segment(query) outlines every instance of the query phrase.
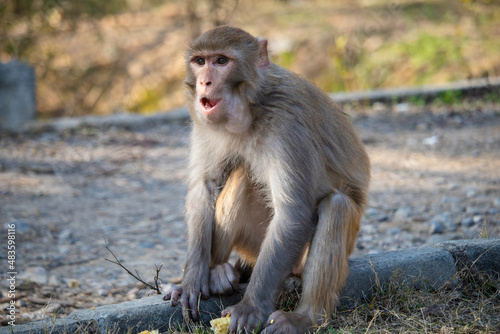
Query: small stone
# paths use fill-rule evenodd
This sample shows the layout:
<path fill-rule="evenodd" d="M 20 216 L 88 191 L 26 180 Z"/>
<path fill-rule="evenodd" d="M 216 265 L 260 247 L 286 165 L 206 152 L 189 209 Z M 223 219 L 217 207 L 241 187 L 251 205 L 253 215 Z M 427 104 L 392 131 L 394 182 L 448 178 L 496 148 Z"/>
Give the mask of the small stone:
<path fill-rule="evenodd" d="M 473 218 L 468 217 L 461 220 L 461 225 L 465 227 L 470 227 L 474 225 L 475 223 L 473 219 Z"/>
<path fill-rule="evenodd" d="M 155 247 L 155 244 L 151 242 L 142 242 L 144 243 L 139 243 L 138 246 L 140 248 L 144 248 L 151 249 Z"/>
<path fill-rule="evenodd" d="M 442 203 L 459 203 L 461 202 L 461 198 L 457 197 L 445 197 L 442 199 Z"/>
<path fill-rule="evenodd" d="M 483 220 L 483 216 L 479 215 L 474 215 L 472 219 L 475 224 L 478 224 L 482 222 Z"/>
<path fill-rule="evenodd" d="M 59 234 L 58 237 L 60 241 L 69 241 L 69 240 L 73 235 L 73 231 L 69 229 L 64 229 L 66 230 L 62 230 Z"/>
<path fill-rule="evenodd" d="M 15 232 L 18 233 L 22 234 L 26 234 L 31 231 L 30 224 L 25 221 L 21 220 L 15 220 L 4 224 L 4 228 L 7 229 L 12 229 L 11 226 L 14 225 Z"/>
<path fill-rule="evenodd" d="M 466 213 L 473 215 L 478 215 L 482 213 L 482 210 L 480 208 L 476 207 L 467 207 L 466 209 Z"/>
<path fill-rule="evenodd" d="M 387 221 L 388 219 L 387 215 L 383 211 L 373 208 L 369 208 L 365 211 L 365 215 L 369 218 L 380 222 Z"/>
<path fill-rule="evenodd" d="M 472 187 L 466 190 L 466 194 L 465 192 L 467 198 L 471 198 L 477 196 L 478 194 L 478 192 L 476 188 Z"/>
<path fill-rule="evenodd" d="M 452 190 L 457 190 L 459 187 L 456 183 L 450 182 L 448 185 L 448 189 L 454 191 Z"/>
<path fill-rule="evenodd" d="M 439 138 L 436 134 L 435 136 L 433 136 L 426 138 L 422 141 L 422 144 L 429 146 L 433 146 L 437 144 L 439 142 Z"/>
<path fill-rule="evenodd" d="M 500 210 L 492 208 L 490 209 L 488 209 L 488 214 L 493 215 L 499 214 L 500 212 Z"/>
<path fill-rule="evenodd" d="M 500 198 L 495 198 L 493 201 L 493 205 L 496 207 L 500 207 Z"/>
<path fill-rule="evenodd" d="M 80 286 L 80 283 L 78 279 L 67 279 L 67 283 L 68 287 L 72 288 L 76 288 Z"/>
<path fill-rule="evenodd" d="M 58 286 L 62 283 L 61 278 L 60 280 L 57 276 L 51 275 L 48 280 L 48 284 L 54 286 Z"/>
<path fill-rule="evenodd" d="M 424 122 L 423 122 L 416 124 L 416 130 L 419 131 L 426 131 L 430 129 L 430 125 Z"/>
<path fill-rule="evenodd" d="M 28 268 L 22 272 L 19 276 L 20 279 L 26 281 L 33 282 L 38 284 L 43 285 L 47 284 L 49 279 L 47 271 L 42 267 L 30 267 L 32 268 Z"/>
<path fill-rule="evenodd" d="M 134 288 L 127 292 L 126 297 L 129 300 L 133 300 L 137 299 L 140 291 L 138 288 Z"/>
<path fill-rule="evenodd" d="M 408 103 L 398 103 L 395 108 L 396 112 L 401 113 L 406 113 L 410 111 L 410 104 Z"/>
<path fill-rule="evenodd" d="M 103 296 L 104 297 L 108 295 L 108 290 L 104 289 L 100 289 L 99 288 L 98 293 L 99 296 Z"/>
<path fill-rule="evenodd" d="M 440 234 L 444 233 L 444 228 L 442 224 L 435 220 L 431 220 L 429 223 L 430 228 L 429 232 L 431 233 L 429 234 Z"/>
<path fill-rule="evenodd" d="M 394 228 L 390 228 L 387 230 L 387 234 L 391 236 L 392 236 L 396 235 L 401 234 L 402 229 L 398 227 L 392 227 Z"/>
<path fill-rule="evenodd" d="M 372 106 L 373 110 L 378 112 L 382 112 L 387 110 L 387 108 L 385 104 L 380 102 L 374 102 Z"/>
<path fill-rule="evenodd" d="M 411 209 L 406 207 L 401 207 L 396 210 L 394 217 L 394 219 L 399 221 L 403 221 L 407 219 L 411 216 Z"/>

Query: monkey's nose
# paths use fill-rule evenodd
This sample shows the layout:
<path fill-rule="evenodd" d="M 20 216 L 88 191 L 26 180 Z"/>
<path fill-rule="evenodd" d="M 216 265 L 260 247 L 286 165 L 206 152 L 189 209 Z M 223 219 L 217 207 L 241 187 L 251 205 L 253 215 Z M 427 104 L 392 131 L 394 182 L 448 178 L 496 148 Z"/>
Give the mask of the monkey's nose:
<path fill-rule="evenodd" d="M 203 87 L 203 85 L 207 86 L 207 87 L 211 85 L 213 83 L 211 81 L 203 82 L 203 81 L 199 83 L 202 85 Z"/>

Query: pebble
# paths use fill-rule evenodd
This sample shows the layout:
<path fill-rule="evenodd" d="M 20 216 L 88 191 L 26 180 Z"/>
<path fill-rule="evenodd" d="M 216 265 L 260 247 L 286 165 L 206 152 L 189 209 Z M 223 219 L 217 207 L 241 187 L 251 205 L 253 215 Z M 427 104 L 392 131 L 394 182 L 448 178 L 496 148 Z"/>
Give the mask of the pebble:
<path fill-rule="evenodd" d="M 135 287 L 127 292 L 126 297 L 127 299 L 132 300 L 137 299 L 140 291 L 139 289 Z"/>
<path fill-rule="evenodd" d="M 402 207 L 397 209 L 394 215 L 394 219 L 398 221 L 402 221 L 406 220 L 410 217 L 412 213 L 410 208 L 404 207 Z"/>
<path fill-rule="evenodd" d="M 410 104 L 408 103 L 398 103 L 395 108 L 396 112 L 401 113 L 406 113 L 410 111 Z"/>
<path fill-rule="evenodd" d="M 495 198 L 493 201 L 493 205 L 496 207 L 500 207 L 500 198 Z"/>
<path fill-rule="evenodd" d="M 141 248 L 151 249 L 155 247 L 155 244 L 152 242 L 142 242 L 144 243 L 140 243 L 139 242 L 138 247 Z"/>
<path fill-rule="evenodd" d="M 482 222 L 483 220 L 483 216 L 479 215 L 474 215 L 472 219 L 475 224 L 478 224 Z"/>
<path fill-rule="evenodd" d="M 466 213 L 473 215 L 478 215 L 482 213 L 482 210 L 480 208 L 476 207 L 467 207 L 466 209 Z"/>
<path fill-rule="evenodd" d="M 396 235 L 401 234 L 402 230 L 401 228 L 397 227 L 392 227 L 394 228 L 390 228 L 387 230 L 387 234 L 392 236 Z"/>
<path fill-rule="evenodd" d="M 474 225 L 475 224 L 474 220 L 471 217 L 467 217 L 461 220 L 461 225 L 465 227 L 470 227 Z"/>
<path fill-rule="evenodd" d="M 430 228 L 429 231 L 430 234 L 442 234 L 444 233 L 444 229 L 443 225 L 439 222 L 435 220 L 431 220 L 429 223 Z"/>
<path fill-rule="evenodd" d="M 42 285 L 48 284 L 49 278 L 47 271 L 42 267 L 31 267 L 24 270 L 23 271 L 23 272 L 19 274 L 19 278 L 24 281 L 26 281 L 33 282 Z"/>
<path fill-rule="evenodd" d="M 373 219 L 380 222 L 387 221 L 388 219 L 388 217 L 386 213 L 378 209 L 372 208 L 368 208 L 365 212 L 365 214 L 368 218 Z"/>
<path fill-rule="evenodd" d="M 422 144 L 429 146 L 433 146 L 437 144 L 439 142 L 439 138 L 436 134 L 435 136 L 433 136 L 426 138 L 422 140 Z"/>
<path fill-rule="evenodd" d="M 28 222 L 21 220 L 15 220 L 4 224 L 4 228 L 6 229 L 10 229 L 9 225 L 10 225 L 14 224 L 15 226 L 16 233 L 25 234 L 29 233 L 31 229 L 30 225 Z"/>
<path fill-rule="evenodd" d="M 466 190 L 466 194 L 465 192 L 467 198 L 471 198 L 477 196 L 478 194 L 478 192 L 476 188 L 472 187 Z"/>
<path fill-rule="evenodd" d="M 445 197 L 442 199 L 442 203 L 453 203 L 451 204 L 460 203 L 462 201 L 460 197 Z"/>

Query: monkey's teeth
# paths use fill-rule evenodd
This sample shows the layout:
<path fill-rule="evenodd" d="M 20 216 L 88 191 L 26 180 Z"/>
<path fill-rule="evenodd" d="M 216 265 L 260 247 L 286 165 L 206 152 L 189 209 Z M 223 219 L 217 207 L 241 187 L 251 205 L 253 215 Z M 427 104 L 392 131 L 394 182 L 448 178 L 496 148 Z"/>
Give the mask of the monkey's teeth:
<path fill-rule="evenodd" d="M 202 98 L 201 103 L 204 107 L 207 110 L 211 109 L 217 105 L 218 101 L 219 100 L 211 100 L 207 98 Z"/>

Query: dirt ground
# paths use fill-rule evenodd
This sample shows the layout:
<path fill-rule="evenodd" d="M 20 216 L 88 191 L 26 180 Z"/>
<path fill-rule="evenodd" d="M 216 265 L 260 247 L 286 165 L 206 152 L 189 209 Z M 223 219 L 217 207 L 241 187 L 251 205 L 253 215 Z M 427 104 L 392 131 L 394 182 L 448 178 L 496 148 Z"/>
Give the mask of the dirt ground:
<path fill-rule="evenodd" d="M 17 324 L 53 315 L 64 316 L 75 310 L 137 298 L 152 292 L 142 287 L 120 267 L 105 260 L 112 258 L 106 244 L 127 268 L 138 272 L 144 280 L 151 281 L 156 263 L 163 266 L 159 274 L 165 290 L 169 280 L 182 274 L 182 265 L 186 252 L 186 230 L 183 215 L 183 209 L 186 186 L 189 125 L 183 121 L 142 127 L 134 130 L 119 127 L 95 128 L 83 127 L 73 131 L 0 135 L 0 225 L 2 229 L 0 316 L 0 324 L 6 325 L 6 308 L 10 299 L 7 294 L 7 237 L 9 225 L 15 224 L 16 256 L 15 260 Z M 353 256 L 431 244 L 446 240 L 500 236 L 500 105 L 440 106 L 412 107 L 409 111 L 397 112 L 392 106 L 378 104 L 375 109 L 347 108 L 369 153 L 372 164 L 372 180 L 369 204 Z"/>

